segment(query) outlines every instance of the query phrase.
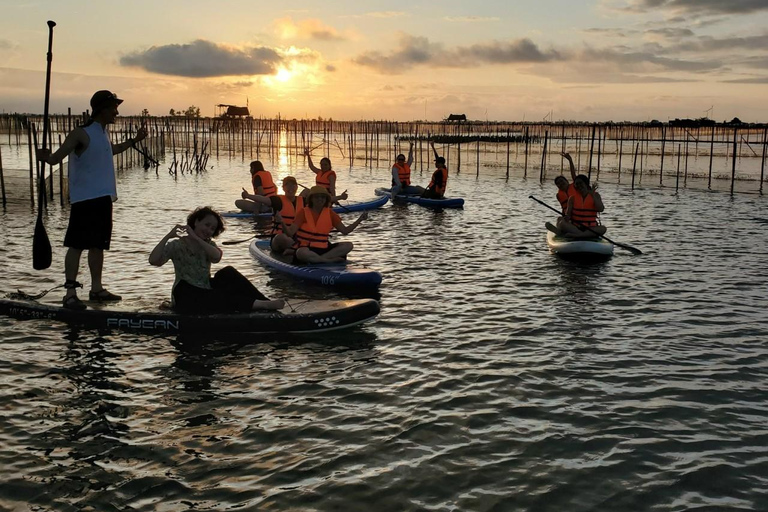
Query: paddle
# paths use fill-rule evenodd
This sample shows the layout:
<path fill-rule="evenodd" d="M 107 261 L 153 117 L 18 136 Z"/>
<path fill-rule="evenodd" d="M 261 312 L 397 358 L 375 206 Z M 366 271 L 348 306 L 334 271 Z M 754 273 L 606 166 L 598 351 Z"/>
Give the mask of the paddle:
<path fill-rule="evenodd" d="M 638 249 L 628 245 L 619 243 L 612 240 L 605 236 L 598 233 L 592 229 L 585 225 L 577 221 L 572 221 L 573 223 L 582 227 L 614 245 L 629 251 L 630 252 L 635 255 L 640 255 L 643 253 Z M 558 210 L 547 204 L 530 195 L 529 198 L 554 211 L 560 215 L 562 214 L 562 211 Z"/>
<path fill-rule="evenodd" d="M 38 214 L 33 237 L 33 268 L 36 270 L 42 270 L 50 267 L 52 259 L 52 248 L 43 221 L 43 203 L 45 199 L 45 162 L 41 161 L 38 176 Z M 42 147 L 44 151 L 47 147 L 47 137 L 49 129 L 49 105 L 52 58 L 53 28 L 57 24 L 53 21 L 49 20 L 47 24 L 49 28 L 49 33 L 44 108 L 43 134 Z"/>
<path fill-rule="evenodd" d="M 238 244 L 257 238 L 269 238 L 273 235 L 269 234 L 257 234 L 248 238 L 240 240 L 234 241 L 226 241 L 222 242 L 222 245 L 233 245 Z"/>

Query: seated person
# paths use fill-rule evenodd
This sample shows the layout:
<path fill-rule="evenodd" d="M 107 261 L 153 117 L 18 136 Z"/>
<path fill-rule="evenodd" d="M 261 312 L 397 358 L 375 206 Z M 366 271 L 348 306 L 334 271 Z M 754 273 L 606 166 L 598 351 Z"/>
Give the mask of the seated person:
<path fill-rule="evenodd" d="M 296 194 L 298 187 L 296 179 L 290 175 L 283 179 L 282 186 L 284 194 L 270 197 L 248 194 L 244 188 L 242 194 L 243 201 L 247 200 L 249 204 L 243 204 L 245 211 L 252 211 L 260 206 L 267 206 L 275 212 L 273 216 L 273 225 L 271 235 L 271 247 L 273 251 L 283 255 L 294 254 L 292 247 L 295 241 L 285 233 L 285 227 L 292 225 L 297 212 L 304 208 L 304 199 Z"/>
<path fill-rule="evenodd" d="M 573 182 L 577 193 L 569 197 L 566 212 L 558 226 L 559 234 L 573 238 L 593 238 L 597 235 L 603 235 L 606 231 L 606 227 L 599 224 L 598 213 L 605 211 L 600 194 L 596 190 L 597 186 L 590 187 L 589 178 L 585 175 L 578 175 Z"/>
<path fill-rule="evenodd" d="M 308 205 L 298 212 L 293 224 L 284 228 L 287 235 L 295 238 L 296 242 L 293 246 L 295 250 L 294 261 L 304 263 L 328 263 L 343 262 L 353 247 L 352 242 L 329 243 L 329 237 L 331 230 L 335 229 L 343 234 L 349 234 L 364 220 L 368 218 L 368 212 L 363 212 L 349 227 L 344 224 L 337 213 L 333 212 L 330 206 L 332 198 L 328 190 L 321 186 L 314 186 L 309 191 L 307 201 Z"/>
<path fill-rule="evenodd" d="M 169 259 L 174 262 L 175 279 L 172 291 L 172 305 L 178 312 L 189 314 L 203 314 L 245 312 L 258 309 L 277 310 L 284 308 L 284 300 L 269 300 L 245 277 L 231 266 L 220 269 L 212 279 L 210 275 L 211 263 L 219 263 L 223 254 L 212 239 L 225 230 L 223 220 L 217 212 L 209 207 L 199 207 L 188 216 L 186 224 L 175 225 L 170 232 L 163 237 L 149 255 L 149 263 L 154 266 L 163 266 Z"/>
<path fill-rule="evenodd" d="M 396 161 L 392 168 L 392 182 L 391 193 L 394 195 L 400 194 L 409 195 L 421 195 L 424 191 L 423 187 L 411 185 L 411 166 L 413 162 L 413 153 L 414 143 L 411 141 L 407 162 L 405 155 L 401 154 L 396 157 Z"/>
<path fill-rule="evenodd" d="M 277 188 L 273 180 L 271 173 L 265 170 L 262 163 L 257 160 L 251 162 L 250 167 L 251 178 L 254 192 L 254 195 L 258 195 L 272 197 L 277 195 Z M 244 197 L 235 202 L 236 207 L 244 211 L 248 211 L 258 213 L 269 211 L 268 208 L 262 205 L 255 205 Z"/>
<path fill-rule="evenodd" d="M 446 189 L 448 177 L 448 172 L 445 158 L 438 155 L 434 146 L 434 143 L 431 144 L 435 157 L 435 161 L 436 169 L 432 176 L 431 180 L 428 186 L 422 194 L 421 197 L 432 199 L 443 199 Z"/>

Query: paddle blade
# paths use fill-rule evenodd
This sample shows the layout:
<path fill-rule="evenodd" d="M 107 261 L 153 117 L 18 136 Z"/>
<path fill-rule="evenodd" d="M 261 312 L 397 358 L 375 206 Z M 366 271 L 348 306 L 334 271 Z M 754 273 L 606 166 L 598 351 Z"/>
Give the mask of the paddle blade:
<path fill-rule="evenodd" d="M 33 268 L 36 270 L 43 270 L 50 267 L 52 259 L 52 250 L 50 242 L 42 220 L 43 219 L 38 218 L 34 231 L 33 246 Z"/>

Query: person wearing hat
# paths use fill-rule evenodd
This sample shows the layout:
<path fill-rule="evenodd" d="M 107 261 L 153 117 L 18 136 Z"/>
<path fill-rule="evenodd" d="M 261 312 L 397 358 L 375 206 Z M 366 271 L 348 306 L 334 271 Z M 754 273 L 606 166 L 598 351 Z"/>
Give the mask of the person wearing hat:
<path fill-rule="evenodd" d="M 281 183 L 285 194 L 269 197 L 258 194 L 250 194 L 243 188 L 241 200 L 236 201 L 235 205 L 243 210 L 258 213 L 263 205 L 275 211 L 273 218 L 273 226 L 271 236 L 271 247 L 273 251 L 284 255 L 293 254 L 294 251 L 292 247 L 295 242 L 293 238 L 285 234 L 287 227 L 292 225 L 297 213 L 304 208 L 304 198 L 296 195 L 298 184 L 296 179 L 292 176 L 286 176 Z"/>
<path fill-rule="evenodd" d="M 146 137 L 147 131 L 143 125 L 134 137 L 117 144 L 111 142 L 107 126 L 114 123 L 118 113 L 118 106 L 124 101 L 111 91 L 99 90 L 90 99 L 91 115 L 86 123 L 70 132 L 58 150 L 52 153 L 48 150 L 38 150 L 37 158 L 51 165 L 59 164 L 65 157 L 69 157 L 69 195 L 71 204 L 69 222 L 63 245 L 68 248 L 65 258 L 65 295 L 63 299 L 63 307 L 82 311 L 87 307 L 77 296 L 76 289 L 83 286 L 76 281 L 82 251 L 87 250 L 91 281 L 89 300 L 98 302 L 119 301 L 122 297 L 106 290 L 102 282 L 104 251 L 109 249 L 112 232 L 112 202 L 117 200 L 116 182 L 113 155 L 121 153 Z"/>
<path fill-rule="evenodd" d="M 400 154 L 396 157 L 396 161 L 392 168 L 392 185 L 391 192 L 393 196 L 398 194 L 413 195 L 419 195 L 423 193 L 425 189 L 423 187 L 411 185 L 411 169 L 410 167 L 413 163 L 413 153 L 414 143 L 410 142 L 409 153 L 407 161 L 404 154 Z"/>
<path fill-rule="evenodd" d="M 364 220 L 368 218 L 368 213 L 364 212 L 351 224 L 347 226 L 342 222 L 338 214 L 332 211 L 330 206 L 332 201 L 331 195 L 325 187 L 317 185 L 310 188 L 307 200 L 308 205 L 299 211 L 292 225 L 285 227 L 285 231 L 288 236 L 294 237 L 296 241 L 294 245 L 295 252 L 293 261 L 303 263 L 330 263 L 343 262 L 348 254 L 353 248 L 353 244 L 349 242 L 329 243 L 330 232 L 334 229 L 343 234 L 349 234 Z"/>
<path fill-rule="evenodd" d="M 444 157 L 439 156 L 432 141 L 431 145 L 435 156 L 435 161 L 436 169 L 426 190 L 423 193 L 421 197 L 433 199 L 443 199 L 445 194 L 448 177 L 448 171 L 446 165 L 446 161 Z"/>

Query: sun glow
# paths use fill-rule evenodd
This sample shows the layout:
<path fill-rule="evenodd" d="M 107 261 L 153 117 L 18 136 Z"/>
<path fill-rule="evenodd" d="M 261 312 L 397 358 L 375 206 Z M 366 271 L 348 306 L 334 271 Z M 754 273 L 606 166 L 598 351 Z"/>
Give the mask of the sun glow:
<path fill-rule="evenodd" d="M 274 77 L 276 81 L 281 82 L 286 82 L 292 78 L 293 74 L 294 73 L 285 68 L 279 68 L 277 72 Z"/>

